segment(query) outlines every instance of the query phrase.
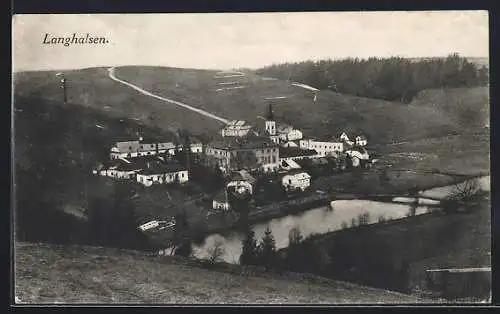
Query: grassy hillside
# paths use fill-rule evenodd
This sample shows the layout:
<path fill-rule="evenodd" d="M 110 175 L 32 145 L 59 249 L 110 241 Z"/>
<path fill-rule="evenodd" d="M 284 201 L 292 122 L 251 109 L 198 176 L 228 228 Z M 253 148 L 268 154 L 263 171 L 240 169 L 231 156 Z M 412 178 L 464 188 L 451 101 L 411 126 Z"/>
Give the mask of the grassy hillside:
<path fill-rule="evenodd" d="M 16 277 L 15 294 L 21 303 L 130 303 L 139 304 L 154 303 L 158 304 L 175 303 L 223 303 L 288 304 L 311 303 L 337 304 L 354 303 L 417 303 L 422 301 L 416 298 L 397 293 L 349 284 L 317 277 L 294 274 L 275 275 L 248 271 L 236 266 L 222 265 L 204 269 L 200 263 L 166 257 L 146 256 L 139 252 L 89 247 L 63 247 L 38 244 L 16 243 L 15 270 Z"/>
<path fill-rule="evenodd" d="M 103 112 L 109 117 L 121 118 L 126 117 L 144 124 L 169 131 L 174 131 L 183 127 L 188 127 L 192 133 L 204 133 L 217 130 L 221 127 L 221 123 L 198 114 L 141 94 L 136 91 L 110 79 L 106 68 L 90 68 L 81 70 L 65 71 L 64 73 L 67 80 L 68 102 L 72 105 L 89 107 Z M 19 98 L 30 99 L 34 104 L 39 98 L 51 102 L 63 103 L 63 95 L 59 79 L 52 70 L 42 72 L 25 72 L 15 73 L 14 80 L 14 95 L 15 103 Z"/>
<path fill-rule="evenodd" d="M 313 103 L 313 92 L 280 80 L 271 80 L 248 73 L 243 76 L 227 77 L 236 74 L 225 74 L 214 71 L 156 67 L 129 66 L 115 69 L 117 77 L 156 94 L 192 105 L 228 119 L 243 119 L 255 123 L 261 123 L 268 104 L 273 102 L 277 118 L 303 129 L 308 136 L 332 137 L 343 131 L 361 131 L 366 133 L 372 143 L 387 143 L 419 138 L 447 135 L 454 132 L 467 132 L 465 127 L 483 125 L 488 116 L 488 110 L 485 106 L 489 98 L 487 88 L 455 89 L 446 90 L 440 94 L 434 91 L 423 92 L 409 105 L 340 94 L 330 91 L 318 91 L 317 100 Z M 120 117 L 125 116 L 165 130 L 174 130 L 181 127 L 188 128 L 195 133 L 213 133 L 221 127 L 221 123 L 185 109 L 141 94 L 110 79 L 106 68 L 93 68 L 66 72 L 69 103 L 86 106 L 103 111 L 109 116 Z M 15 97 L 41 98 L 62 102 L 62 92 L 59 81 L 54 72 L 23 72 L 14 74 Z M 236 86 L 243 86 L 239 89 L 217 90 Z M 472 119 L 467 113 L 479 111 Z"/>

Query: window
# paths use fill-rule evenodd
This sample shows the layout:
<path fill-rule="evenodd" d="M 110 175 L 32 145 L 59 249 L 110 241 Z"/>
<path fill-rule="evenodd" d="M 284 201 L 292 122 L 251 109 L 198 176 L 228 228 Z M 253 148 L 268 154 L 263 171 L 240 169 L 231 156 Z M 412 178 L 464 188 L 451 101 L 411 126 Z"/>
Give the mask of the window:
<path fill-rule="evenodd" d="M 181 173 L 181 177 L 184 178 L 184 173 Z"/>
<path fill-rule="evenodd" d="M 292 182 L 292 180 L 291 179 L 287 180 L 290 181 L 287 183 L 291 184 Z"/>
<path fill-rule="evenodd" d="M 132 148 L 133 147 L 129 146 L 129 150 L 132 150 Z"/>

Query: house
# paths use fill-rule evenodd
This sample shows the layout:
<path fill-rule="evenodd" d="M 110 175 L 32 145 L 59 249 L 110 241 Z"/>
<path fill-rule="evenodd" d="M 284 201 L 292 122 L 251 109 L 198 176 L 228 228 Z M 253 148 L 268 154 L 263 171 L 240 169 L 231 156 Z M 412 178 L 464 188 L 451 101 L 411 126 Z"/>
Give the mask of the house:
<path fill-rule="evenodd" d="M 267 137 L 250 135 L 245 137 L 225 137 L 221 140 L 208 143 L 205 150 L 205 165 L 210 168 L 219 167 L 225 173 L 232 171 L 236 171 L 244 169 L 249 170 L 260 170 L 265 172 L 276 171 L 279 167 L 279 152 L 278 145 Z"/>
<path fill-rule="evenodd" d="M 141 165 L 134 163 L 128 163 L 120 159 L 115 161 L 107 167 L 102 167 L 99 171 L 99 175 L 104 176 L 120 179 L 134 179 L 137 172 L 142 169 Z"/>
<path fill-rule="evenodd" d="M 365 136 L 360 135 L 355 138 L 355 146 L 358 146 L 363 147 L 367 145 L 367 140 Z"/>
<path fill-rule="evenodd" d="M 138 182 L 146 186 L 150 186 L 154 184 L 168 184 L 177 182 L 180 183 L 186 183 L 189 179 L 188 170 L 178 164 L 163 164 L 158 162 L 154 163 L 150 163 L 148 162 L 147 166 L 136 174 L 137 183 Z"/>
<path fill-rule="evenodd" d="M 324 156 L 335 155 L 339 152 L 342 152 L 344 149 L 344 143 L 336 141 L 320 141 L 312 139 L 304 139 L 299 141 L 299 148 L 304 149 L 315 150 L 319 156 Z"/>
<path fill-rule="evenodd" d="M 292 141 L 299 140 L 303 138 L 303 134 L 300 130 L 296 129 L 291 126 L 283 124 L 278 126 L 277 132 L 279 137 L 282 142 L 287 142 Z"/>
<path fill-rule="evenodd" d="M 228 198 L 227 190 L 223 189 L 225 190 L 221 190 L 218 194 L 217 193 L 213 199 L 212 205 L 212 209 L 220 211 L 228 211 L 230 208 L 230 206 Z"/>
<path fill-rule="evenodd" d="M 290 162 L 291 161 L 296 161 L 301 160 L 307 158 L 316 158 L 320 156 L 317 152 L 316 150 L 310 149 L 305 149 L 297 147 L 280 147 L 279 150 L 280 164 L 284 161 Z"/>
<path fill-rule="evenodd" d="M 248 135 L 252 128 L 252 126 L 248 124 L 246 124 L 246 122 L 242 120 L 231 120 L 220 132 L 223 137 L 243 137 Z"/>
<path fill-rule="evenodd" d="M 229 181 L 226 186 L 227 189 L 234 189 L 235 192 L 239 194 L 243 194 L 247 193 L 251 195 L 253 191 L 256 181 L 256 179 L 245 170 L 240 170 L 233 175 Z"/>
<path fill-rule="evenodd" d="M 301 190 L 303 191 L 309 187 L 310 185 L 310 180 L 311 176 L 306 172 L 302 171 L 298 170 L 300 171 L 293 171 L 288 173 L 284 175 L 283 176 L 281 180 L 282 184 L 288 192 L 289 191 Z"/>

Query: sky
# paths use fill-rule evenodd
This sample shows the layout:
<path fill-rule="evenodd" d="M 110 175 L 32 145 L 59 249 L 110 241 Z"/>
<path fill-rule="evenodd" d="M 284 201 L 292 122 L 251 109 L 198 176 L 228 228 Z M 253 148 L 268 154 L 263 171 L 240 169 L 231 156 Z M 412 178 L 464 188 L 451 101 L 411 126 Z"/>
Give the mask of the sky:
<path fill-rule="evenodd" d="M 256 68 L 275 63 L 324 59 L 339 59 L 349 57 L 387 57 L 396 55 L 404 57 L 425 57 L 444 56 L 455 52 L 467 57 L 489 57 L 488 11 L 436 11 L 400 12 L 321 12 L 277 13 L 119 14 L 57 14 L 17 15 L 13 17 L 13 71 L 71 69 L 101 66 L 144 65 L 215 69 Z M 72 36 L 73 32 L 78 36 L 105 36 L 110 43 L 99 45 L 72 45 L 68 46 L 43 44 L 44 38 Z"/>

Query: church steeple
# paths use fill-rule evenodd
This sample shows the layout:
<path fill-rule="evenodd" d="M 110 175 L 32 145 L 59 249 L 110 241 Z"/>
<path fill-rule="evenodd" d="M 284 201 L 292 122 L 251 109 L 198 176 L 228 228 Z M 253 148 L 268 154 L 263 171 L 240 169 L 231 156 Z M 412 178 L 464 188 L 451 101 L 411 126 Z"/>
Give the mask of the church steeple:
<path fill-rule="evenodd" d="M 272 121 L 274 121 L 274 116 L 272 108 L 272 104 L 269 104 L 267 116 L 267 118 L 266 116 L 267 120 Z"/>
<path fill-rule="evenodd" d="M 277 141 L 276 132 L 276 123 L 274 120 L 274 116 L 271 103 L 269 106 L 265 124 L 267 133 L 271 136 L 271 139 L 275 142 Z"/>

